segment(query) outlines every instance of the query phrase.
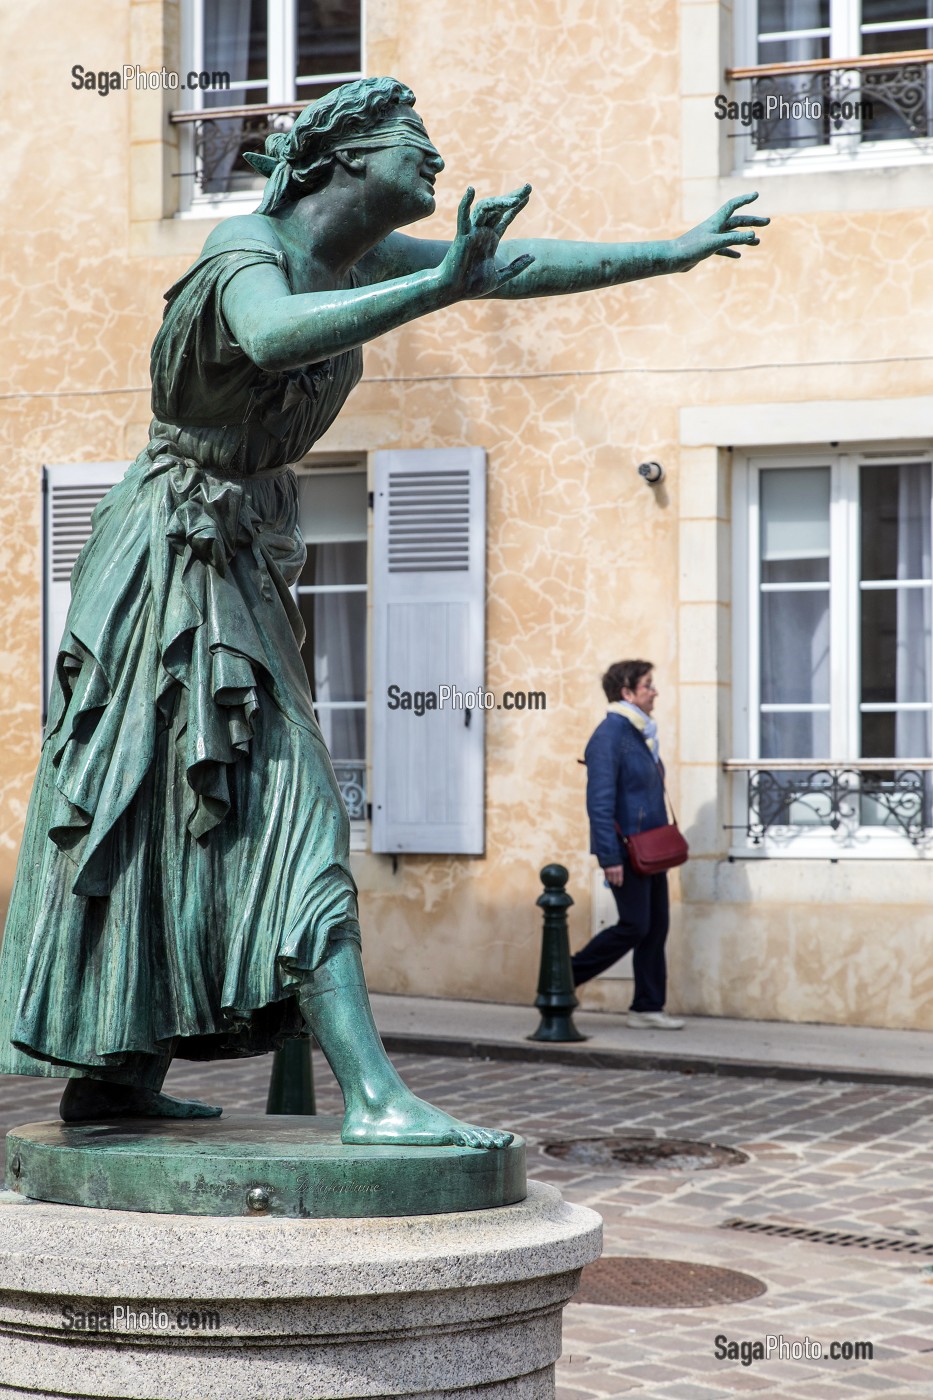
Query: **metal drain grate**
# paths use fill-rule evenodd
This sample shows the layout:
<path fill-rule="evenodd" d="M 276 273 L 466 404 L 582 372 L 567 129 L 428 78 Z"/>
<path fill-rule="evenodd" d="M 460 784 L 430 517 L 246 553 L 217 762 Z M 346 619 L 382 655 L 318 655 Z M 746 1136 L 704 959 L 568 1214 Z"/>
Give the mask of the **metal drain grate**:
<path fill-rule="evenodd" d="M 897 1237 L 875 1236 L 835 1230 L 829 1230 L 759 1221 L 732 1218 L 722 1223 L 722 1228 L 794 1239 L 841 1247 L 894 1252 L 933 1258 L 933 1244 Z"/>
<path fill-rule="evenodd" d="M 605 1256 L 583 1269 L 580 1288 L 571 1301 L 612 1307 L 677 1308 L 703 1307 L 745 1301 L 766 1293 L 766 1285 L 755 1277 L 732 1270 L 686 1261 L 624 1256 Z"/>
<path fill-rule="evenodd" d="M 581 1139 L 543 1143 L 544 1153 L 574 1165 L 651 1170 L 692 1171 L 736 1166 L 748 1161 L 748 1154 L 715 1144 L 676 1139 L 655 1138 L 637 1134 L 627 1136 Z"/>

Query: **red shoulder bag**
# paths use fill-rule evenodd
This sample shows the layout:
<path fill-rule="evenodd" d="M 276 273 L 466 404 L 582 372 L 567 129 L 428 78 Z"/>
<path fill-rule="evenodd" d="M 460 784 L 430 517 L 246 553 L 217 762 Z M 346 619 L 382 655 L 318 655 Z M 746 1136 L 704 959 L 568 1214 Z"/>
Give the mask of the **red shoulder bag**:
<path fill-rule="evenodd" d="M 677 824 L 675 813 L 659 768 L 652 755 L 658 778 L 661 783 L 666 803 L 670 807 L 673 820 L 670 824 L 621 837 L 632 867 L 636 874 L 647 876 L 665 872 L 686 862 L 689 855 L 689 847 Z M 640 731 L 636 730 L 648 749 L 647 743 Z"/>

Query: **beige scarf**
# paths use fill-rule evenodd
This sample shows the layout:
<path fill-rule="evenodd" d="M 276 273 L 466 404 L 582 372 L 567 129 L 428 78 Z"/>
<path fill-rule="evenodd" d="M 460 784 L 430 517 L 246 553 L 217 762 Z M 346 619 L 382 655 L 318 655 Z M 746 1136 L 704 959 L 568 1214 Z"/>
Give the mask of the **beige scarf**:
<path fill-rule="evenodd" d="M 657 735 L 657 725 L 655 721 L 637 706 L 628 701 L 609 702 L 607 712 L 623 715 L 627 719 L 641 732 L 655 761 L 659 762 L 659 743 Z"/>

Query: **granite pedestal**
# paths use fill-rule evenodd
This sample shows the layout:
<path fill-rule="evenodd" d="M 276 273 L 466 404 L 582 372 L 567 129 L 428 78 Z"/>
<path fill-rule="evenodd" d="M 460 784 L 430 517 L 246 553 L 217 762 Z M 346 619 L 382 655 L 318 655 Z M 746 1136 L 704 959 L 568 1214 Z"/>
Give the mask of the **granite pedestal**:
<path fill-rule="evenodd" d="M 249 1205 L 243 1188 L 268 1179 L 270 1155 L 231 1188 L 236 1213 L 172 1213 L 98 1208 L 29 1199 L 22 1188 L 46 1169 L 47 1181 L 62 1180 L 51 1126 L 44 1147 L 54 1154 L 42 1164 L 35 1127 L 12 1134 L 31 1154 L 8 1179 L 23 1186 L 0 1194 L 0 1400 L 102 1400 L 360 1400 L 364 1397 L 450 1397 L 459 1400 L 552 1400 L 555 1362 L 561 1351 L 561 1311 L 577 1286 L 580 1269 L 600 1254 L 601 1222 L 595 1212 L 564 1203 L 555 1189 L 532 1181 L 525 1198 L 510 1204 L 429 1214 L 372 1215 L 375 1192 L 288 1190 L 286 1173 L 276 1177 L 262 1210 Z M 111 1180 L 134 1179 L 123 1157 L 131 1150 L 117 1132 L 109 1138 Z M 104 1190 L 85 1163 L 74 1179 L 83 1193 Z M 456 1149 L 449 1161 L 434 1159 L 430 1171 L 458 1175 Z M 202 1165 L 224 1160 L 202 1140 Z M 271 1209 L 302 1199 L 305 1215 Z M 491 1170 L 507 1183 L 511 1175 L 504 1157 Z M 188 1194 L 194 1202 L 217 1201 L 209 1189 Z M 472 1152 L 476 1172 L 496 1153 Z M 307 1213 L 308 1202 L 323 1202 L 329 1215 Z M 354 1218 L 335 1218 L 342 1197 Z M 151 1160 L 141 1174 L 152 1181 L 158 1174 Z M 369 1198 L 368 1218 L 359 1218 L 360 1200 Z M 18 1153 L 8 1140 L 11 1173 Z M 397 1161 L 392 1177 L 405 1176 Z"/>

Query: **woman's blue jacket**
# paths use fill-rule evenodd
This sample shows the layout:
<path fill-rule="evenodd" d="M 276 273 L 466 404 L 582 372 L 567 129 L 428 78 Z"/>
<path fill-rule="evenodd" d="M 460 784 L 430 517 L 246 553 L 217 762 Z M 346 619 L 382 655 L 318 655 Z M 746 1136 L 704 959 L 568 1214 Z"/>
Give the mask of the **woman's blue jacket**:
<path fill-rule="evenodd" d="M 587 810 L 590 822 L 591 842 L 590 848 L 603 869 L 623 864 L 622 836 L 668 824 L 663 787 L 663 766 L 656 763 L 641 732 L 623 715 L 611 711 L 593 733 L 585 749 L 587 772 Z"/>

